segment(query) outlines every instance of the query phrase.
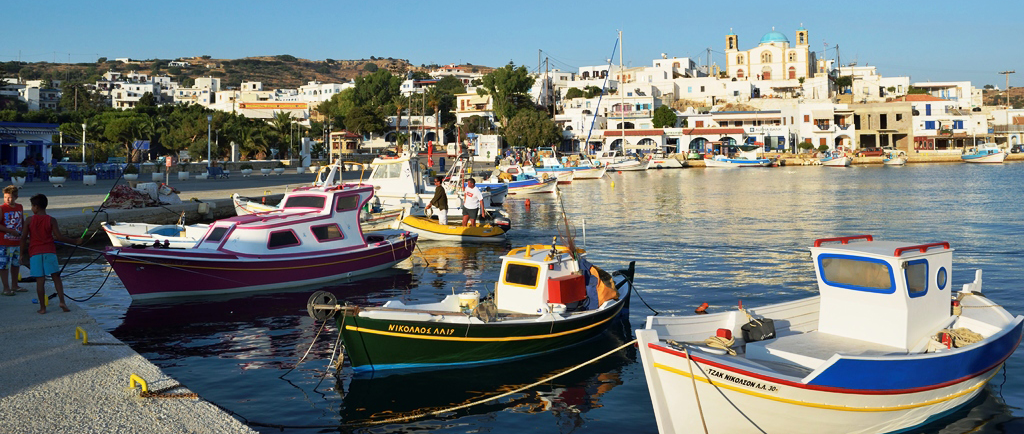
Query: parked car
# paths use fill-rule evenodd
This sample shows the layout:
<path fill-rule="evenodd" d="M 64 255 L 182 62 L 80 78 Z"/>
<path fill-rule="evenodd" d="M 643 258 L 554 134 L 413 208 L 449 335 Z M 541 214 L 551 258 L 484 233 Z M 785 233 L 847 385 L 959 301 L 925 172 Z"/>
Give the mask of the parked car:
<path fill-rule="evenodd" d="M 886 153 L 882 148 L 872 147 L 867 148 L 863 148 L 857 151 L 856 156 L 861 157 L 869 157 L 882 156 Z"/>
<path fill-rule="evenodd" d="M 1024 152 L 1024 145 L 1013 145 L 1010 149 L 1011 154 L 1012 153 L 1019 153 Z"/>

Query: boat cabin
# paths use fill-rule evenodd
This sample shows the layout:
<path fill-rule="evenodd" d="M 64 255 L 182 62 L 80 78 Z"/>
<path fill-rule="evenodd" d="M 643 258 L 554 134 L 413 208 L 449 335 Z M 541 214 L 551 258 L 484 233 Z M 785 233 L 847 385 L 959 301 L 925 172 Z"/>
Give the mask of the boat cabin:
<path fill-rule="evenodd" d="M 211 224 L 209 229 L 197 244 L 197 248 L 249 255 L 298 255 L 367 245 L 360 228 L 360 210 L 374 196 L 371 186 L 350 185 L 326 187 L 313 187 L 290 193 L 278 210 L 239 216 L 219 220 Z"/>
<path fill-rule="evenodd" d="M 871 235 L 857 236 L 816 240 L 811 251 L 817 277 L 820 295 L 819 332 L 847 338 L 876 343 L 912 352 L 951 319 L 952 250 L 947 242 L 911 246 L 904 243 L 889 241 L 874 241 Z"/>
<path fill-rule="evenodd" d="M 570 253 L 568 247 L 548 245 L 531 245 L 511 250 L 502 257 L 501 272 L 496 286 L 495 297 L 496 306 L 499 312 L 528 314 L 561 313 L 575 308 L 587 298 L 585 277 L 581 272 L 577 261 Z M 578 249 L 579 256 L 585 254 L 582 250 Z"/>
<path fill-rule="evenodd" d="M 371 172 L 365 183 L 373 185 L 375 189 L 391 193 L 400 192 L 411 195 L 433 193 L 433 187 L 427 191 L 424 178 L 426 174 L 420 171 L 419 157 L 408 154 L 404 154 L 396 157 L 383 157 L 375 158 L 371 163 Z M 433 186 L 432 181 L 428 185 Z"/>

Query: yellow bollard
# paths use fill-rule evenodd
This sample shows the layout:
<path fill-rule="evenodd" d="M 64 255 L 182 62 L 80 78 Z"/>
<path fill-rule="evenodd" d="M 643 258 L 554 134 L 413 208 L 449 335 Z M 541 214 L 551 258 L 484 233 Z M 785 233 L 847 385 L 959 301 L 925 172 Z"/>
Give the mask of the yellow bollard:
<path fill-rule="evenodd" d="M 88 338 L 87 333 L 82 327 L 78 326 L 75 330 L 75 340 L 82 339 L 82 344 L 87 346 L 88 342 Z"/>
<path fill-rule="evenodd" d="M 615 183 L 613 180 L 611 183 L 611 188 L 614 188 L 615 187 Z"/>
<path fill-rule="evenodd" d="M 142 393 L 148 392 L 148 385 L 146 381 L 134 373 L 130 375 L 129 388 L 134 389 L 137 383 L 141 388 Z"/>

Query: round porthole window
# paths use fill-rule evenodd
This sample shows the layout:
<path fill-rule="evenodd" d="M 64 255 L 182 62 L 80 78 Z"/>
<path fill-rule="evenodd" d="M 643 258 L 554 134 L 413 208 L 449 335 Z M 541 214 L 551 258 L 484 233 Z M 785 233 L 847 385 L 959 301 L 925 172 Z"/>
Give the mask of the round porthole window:
<path fill-rule="evenodd" d="M 945 267 L 940 267 L 937 274 L 937 285 L 940 290 L 944 290 L 947 283 L 947 273 Z"/>

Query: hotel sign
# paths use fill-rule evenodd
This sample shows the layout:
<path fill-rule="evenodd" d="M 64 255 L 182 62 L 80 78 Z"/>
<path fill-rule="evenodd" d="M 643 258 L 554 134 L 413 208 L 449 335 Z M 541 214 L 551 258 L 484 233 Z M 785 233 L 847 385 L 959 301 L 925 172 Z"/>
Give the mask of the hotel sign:
<path fill-rule="evenodd" d="M 271 102 L 244 102 L 239 104 L 239 109 L 251 109 L 274 110 L 307 110 L 307 103 L 299 103 L 291 102 L 293 103 Z"/>

